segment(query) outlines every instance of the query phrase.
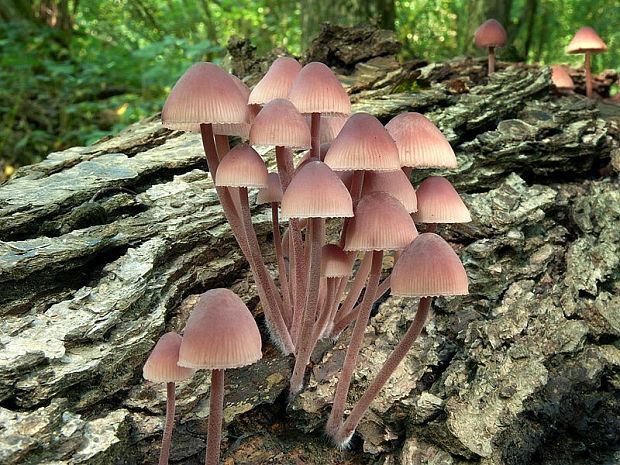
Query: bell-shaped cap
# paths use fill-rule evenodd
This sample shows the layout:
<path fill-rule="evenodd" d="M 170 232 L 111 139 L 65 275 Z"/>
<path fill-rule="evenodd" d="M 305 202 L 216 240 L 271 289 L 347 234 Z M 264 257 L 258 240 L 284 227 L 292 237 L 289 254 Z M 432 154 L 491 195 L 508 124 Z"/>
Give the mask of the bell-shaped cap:
<path fill-rule="evenodd" d="M 266 104 L 256 117 L 253 122 L 250 132 L 250 142 L 255 145 L 267 145 L 280 146 L 294 148 L 309 148 L 311 145 L 311 138 L 310 129 L 306 123 L 304 118 L 290 101 L 283 99 L 275 99 Z"/>
<path fill-rule="evenodd" d="M 266 187 L 260 189 L 257 194 L 256 201 L 257 204 L 278 203 L 282 202 L 283 192 L 282 187 L 279 175 L 278 173 L 269 173 Z"/>
<path fill-rule="evenodd" d="M 249 137 L 250 126 L 259 110 L 253 105 L 246 105 L 246 121 L 241 123 L 213 124 L 213 132 L 217 135 L 221 135 L 238 136 L 246 141 Z M 246 100 L 249 98 L 250 90 L 246 84 L 234 75 L 229 75 Z"/>
<path fill-rule="evenodd" d="M 354 218 L 350 221 L 346 231 L 344 251 L 403 250 L 419 234 L 410 215 L 399 201 L 392 196 L 385 192 L 373 192 L 361 198 L 357 205 Z"/>
<path fill-rule="evenodd" d="M 434 124 L 424 116 L 414 111 L 397 115 L 385 127 L 395 142 L 398 150 L 401 165 L 406 167 L 423 168 L 457 168 L 457 161 L 453 150 L 446 138 Z"/>
<path fill-rule="evenodd" d="M 383 172 L 365 172 L 364 177 L 362 191 L 362 196 L 374 192 L 380 191 L 387 192 L 401 202 L 407 211 L 410 213 L 417 211 L 417 200 L 415 191 L 408 178 L 402 170 L 397 171 Z"/>
<path fill-rule="evenodd" d="M 552 72 L 551 77 L 553 83 L 558 90 L 574 90 L 574 83 L 570 75 L 566 69 L 562 66 L 558 65 L 554 65 L 550 67 Z"/>
<path fill-rule="evenodd" d="M 391 294 L 398 296 L 423 297 L 463 295 L 468 294 L 468 279 L 464 268 L 458 256 L 446 241 L 436 234 L 432 233 L 422 233 L 404 251 L 394 266 L 391 278 Z"/>
<path fill-rule="evenodd" d="M 305 114 L 318 113 L 330 115 L 347 115 L 351 113 L 351 106 L 349 98 L 346 92 L 337 78 L 330 68 L 319 62 L 311 62 L 304 66 L 293 82 L 288 98 L 300 112 Z"/>
<path fill-rule="evenodd" d="M 294 80 L 302 68 L 300 64 L 294 58 L 288 57 L 280 57 L 274 61 L 265 75 L 255 86 L 252 90 L 249 96 L 248 103 L 253 104 L 263 105 L 275 99 L 287 98 Z"/>
<path fill-rule="evenodd" d="M 465 223 L 471 221 L 471 215 L 458 193 L 447 179 L 439 176 L 430 176 L 422 182 L 416 192 L 418 203 L 418 211 L 413 214 L 413 218 L 416 223 Z"/>
<path fill-rule="evenodd" d="M 189 367 L 199 369 L 224 369 L 242 367 L 256 362 L 262 357 L 261 348 L 262 346 L 260 332 L 252 315 L 240 297 L 228 289 L 212 289 L 201 295 L 188 319 L 179 353 L 179 366 Z"/>
<path fill-rule="evenodd" d="M 324 163 L 317 160 L 307 162 L 297 170 L 283 196 L 281 206 L 282 216 L 286 218 L 317 218 L 340 217 L 353 217 L 352 200 L 346 187 L 334 172 Z"/>
<path fill-rule="evenodd" d="M 163 335 L 158 341 L 148 358 L 143 368 L 143 377 L 149 381 L 166 383 L 171 382 L 175 382 L 191 378 L 196 373 L 194 369 L 178 366 L 177 363 L 179 359 L 179 351 L 182 341 L 182 337 L 174 332 L 170 332 Z"/>
<path fill-rule="evenodd" d="M 353 257 L 337 245 L 335 244 L 328 244 L 323 246 L 322 250 L 321 265 L 321 276 L 329 278 L 342 277 L 346 277 L 351 276 L 354 256 Z"/>
<path fill-rule="evenodd" d="M 588 52 L 595 52 L 595 53 L 607 51 L 607 46 L 594 29 L 590 27 L 583 27 L 576 32 L 576 33 L 569 44 L 566 48 L 566 52 L 572 54 Z"/>
<path fill-rule="evenodd" d="M 388 171 L 400 170 L 400 165 L 397 146 L 390 135 L 376 117 L 366 113 L 356 113 L 349 118 L 336 138 L 331 144 L 324 160 L 334 171 L 361 170 Z"/>
<path fill-rule="evenodd" d="M 488 19 L 479 26 L 474 35 L 474 42 L 476 46 L 480 48 L 493 47 L 504 47 L 507 41 L 507 34 L 503 26 L 496 19 Z"/>
<path fill-rule="evenodd" d="M 162 112 L 162 122 L 165 127 L 178 130 L 200 132 L 200 123 L 245 123 L 247 118 L 247 100 L 241 92 L 229 74 L 213 63 L 198 63 L 190 67 L 177 82 L 171 91 L 164 105 Z"/>
<path fill-rule="evenodd" d="M 258 153 L 250 146 L 246 144 L 241 144 L 236 146 L 227 153 L 221 161 L 218 168 L 215 183 L 216 186 L 232 187 L 251 187 L 264 188 L 268 186 L 268 173 L 266 165 Z"/>

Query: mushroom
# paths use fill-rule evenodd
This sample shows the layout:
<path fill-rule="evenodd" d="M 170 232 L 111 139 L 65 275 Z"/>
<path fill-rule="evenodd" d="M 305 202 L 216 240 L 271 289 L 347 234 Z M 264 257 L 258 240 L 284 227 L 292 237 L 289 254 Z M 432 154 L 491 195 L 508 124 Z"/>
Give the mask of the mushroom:
<path fill-rule="evenodd" d="M 290 395 L 294 396 L 301 391 L 306 367 L 310 360 L 312 345 L 312 336 L 316 318 L 321 267 L 320 263 L 322 247 L 324 240 L 324 218 L 353 217 L 353 209 L 351 196 L 342 182 L 326 164 L 317 160 L 312 160 L 307 163 L 295 174 L 283 196 L 281 207 L 283 216 L 289 218 L 308 218 L 309 268 L 309 275 L 306 289 L 298 289 L 296 293 L 298 297 L 294 315 L 292 332 L 297 348 L 295 364 L 290 384 Z M 320 192 L 320 197 L 313 194 Z"/>
<path fill-rule="evenodd" d="M 574 84 L 572 79 L 565 67 L 558 65 L 552 65 L 551 68 L 551 78 L 553 83 L 556 88 L 558 94 L 565 93 L 572 93 L 574 90 Z"/>
<path fill-rule="evenodd" d="M 272 339 L 286 354 L 293 353 L 294 347 L 284 317 L 286 310 L 274 283 L 270 277 L 261 254 L 260 247 L 252 222 L 248 196 L 248 187 L 265 188 L 268 184 L 268 172 L 264 162 L 258 153 L 250 145 L 242 144 L 235 147 L 222 159 L 215 182 L 217 187 L 225 187 L 235 189 L 239 195 L 241 220 L 244 236 L 248 243 L 249 255 L 248 260 L 257 282 L 257 289 L 263 300 L 271 304 L 264 309 L 266 318 L 272 333 Z"/>
<path fill-rule="evenodd" d="M 250 94 L 248 100 L 248 104 L 253 105 L 264 105 L 275 99 L 283 99 L 287 98 L 294 80 L 303 67 L 293 58 L 289 57 L 278 57 L 271 65 L 268 71 L 259 82 L 255 85 Z"/>
<path fill-rule="evenodd" d="M 179 351 L 182 340 L 181 336 L 173 332 L 170 332 L 163 335 L 158 341 L 148 358 L 143 368 L 143 377 L 147 380 L 159 383 L 166 383 L 167 391 L 166 416 L 161 449 L 159 461 L 159 465 L 167 465 L 168 463 L 175 412 L 175 383 L 192 377 L 196 373 L 194 369 L 181 367 L 177 365 L 179 357 Z"/>
<path fill-rule="evenodd" d="M 340 430 L 350 384 L 359 352 L 363 343 L 364 332 L 368 322 L 379 283 L 384 250 L 400 250 L 408 246 L 418 234 L 410 215 L 399 201 L 386 192 L 372 192 L 361 199 L 357 206 L 355 216 L 347 227 L 344 251 L 365 251 L 365 258 L 372 257 L 364 296 L 358 314 L 339 378 L 330 415 L 326 427 L 327 433 L 340 445 Z"/>
<path fill-rule="evenodd" d="M 489 19 L 481 24 L 475 32 L 474 37 L 474 42 L 477 48 L 488 48 L 488 75 L 490 76 L 495 70 L 495 48 L 500 47 L 504 47 L 507 41 L 507 34 L 503 26 L 496 19 Z"/>
<path fill-rule="evenodd" d="M 347 419 L 331 436 L 340 447 L 346 447 L 361 419 L 373 400 L 388 380 L 422 331 L 429 313 L 433 296 L 451 296 L 468 294 L 468 279 L 460 259 L 448 244 L 439 236 L 433 233 L 425 233 L 418 236 L 406 249 L 394 267 L 392 275 L 392 294 L 398 296 L 420 297 L 417 313 L 402 339 L 387 358 L 376 377 L 353 407 Z"/>
<path fill-rule="evenodd" d="M 586 76 L 586 96 L 590 98 L 592 94 L 591 55 L 593 53 L 599 53 L 607 51 L 607 47 L 605 43 L 592 27 L 583 27 L 576 32 L 576 33 L 569 44 L 566 48 L 566 52 L 570 54 L 576 54 L 585 53 L 585 62 L 584 64 Z"/>
<path fill-rule="evenodd" d="M 288 98 L 302 114 L 311 114 L 311 158 L 319 158 L 320 142 L 320 114 L 345 116 L 351 114 L 351 105 L 348 95 L 330 68 L 319 62 L 311 62 L 304 66 L 294 80 Z"/>
<path fill-rule="evenodd" d="M 464 223 L 471 222 L 471 216 L 467 207 L 466 207 L 458 193 L 447 179 L 440 176 L 430 176 L 425 179 L 417 189 L 418 209 L 412 216 L 416 223 L 423 223 L 427 225 L 427 232 L 435 232 L 438 223 Z"/>
<path fill-rule="evenodd" d="M 239 296 L 227 289 L 212 289 L 201 295 L 188 319 L 180 349 L 178 365 L 195 369 L 211 369 L 210 404 L 206 453 L 206 465 L 218 465 L 220 453 L 221 433 L 223 418 L 224 370 L 253 364 L 262 357 L 261 349 L 262 345 L 260 333 L 252 315 Z"/>

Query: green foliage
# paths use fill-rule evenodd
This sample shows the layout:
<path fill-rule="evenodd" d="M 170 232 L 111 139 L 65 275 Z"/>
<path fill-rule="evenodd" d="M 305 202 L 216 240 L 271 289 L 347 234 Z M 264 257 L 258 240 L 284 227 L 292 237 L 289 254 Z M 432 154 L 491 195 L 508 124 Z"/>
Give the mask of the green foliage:
<path fill-rule="evenodd" d="M 18 16 L 18 7 L 0 12 L 0 163 L 20 165 L 36 161 L 51 151 L 90 143 L 159 110 L 170 87 L 190 64 L 203 60 L 219 61 L 224 57 L 226 41 L 233 35 L 249 37 L 263 54 L 277 45 L 297 55 L 301 52 L 302 38 L 324 18 L 329 18 L 329 3 L 324 0 L 293 1 L 289 0 L 82 0 L 69 3 L 78 8 L 64 12 L 71 15 L 68 30 L 51 25 L 34 16 Z M 610 8 L 609 0 L 480 0 L 395 0 L 391 10 L 387 6 L 390 0 L 348 0 L 339 5 L 339 20 L 348 24 L 364 21 L 359 12 L 372 10 L 368 5 L 395 12 L 394 27 L 404 45 L 403 57 L 423 57 L 429 60 L 440 60 L 467 53 L 479 54 L 471 46 L 472 33 L 482 17 L 502 6 L 511 5 L 506 22 L 513 41 L 512 56 L 545 63 L 567 62 L 579 67 L 582 57 L 565 55 L 564 48 L 576 30 L 583 25 L 593 25 L 607 42 L 610 52 L 594 57 L 594 70 L 617 66 L 620 59 L 620 8 Z M 39 2 L 32 1 L 33 11 Z"/>

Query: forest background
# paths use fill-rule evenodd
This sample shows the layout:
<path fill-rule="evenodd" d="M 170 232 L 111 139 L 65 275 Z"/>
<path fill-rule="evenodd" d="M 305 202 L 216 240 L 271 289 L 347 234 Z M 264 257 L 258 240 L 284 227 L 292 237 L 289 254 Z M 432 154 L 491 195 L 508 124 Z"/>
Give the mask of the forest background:
<path fill-rule="evenodd" d="M 372 23 L 394 31 L 403 44 L 401 59 L 420 58 L 436 61 L 463 55 L 485 55 L 473 48 L 472 37 L 477 26 L 487 18 L 496 18 L 507 27 L 510 44 L 498 54 L 501 60 L 582 65 L 583 55 L 566 55 L 564 49 L 577 29 L 585 25 L 593 26 L 610 47 L 608 53 L 597 55 L 593 61 L 594 72 L 620 67 L 620 0 L 301 0 L 0 0 L 0 182 L 11 175 L 17 167 L 38 161 L 48 153 L 76 145 L 89 144 L 159 110 L 171 86 L 189 65 L 198 61 L 221 61 L 226 56 L 226 43 L 232 36 L 249 37 L 261 55 L 278 46 L 297 56 L 307 47 L 325 21 L 345 25 Z"/>

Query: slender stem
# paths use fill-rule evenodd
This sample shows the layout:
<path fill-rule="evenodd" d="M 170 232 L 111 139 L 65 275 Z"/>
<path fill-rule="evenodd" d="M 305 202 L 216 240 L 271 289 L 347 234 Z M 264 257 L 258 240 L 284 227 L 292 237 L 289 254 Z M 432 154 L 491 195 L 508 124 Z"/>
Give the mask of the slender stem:
<path fill-rule="evenodd" d="M 588 50 L 585 53 L 585 62 L 584 64 L 586 76 L 586 96 L 591 99 L 592 96 L 592 85 L 591 62 L 591 54 Z"/>
<path fill-rule="evenodd" d="M 352 409 L 351 413 L 337 433 L 335 439 L 338 444 L 346 443 L 353 433 L 371 403 L 404 358 L 411 347 L 421 333 L 427 320 L 432 300 L 432 297 L 424 297 L 420 299 L 417 313 L 409 328 L 401 341 L 396 347 L 385 362 L 377 375 L 375 379 Z"/>
<path fill-rule="evenodd" d="M 320 113 L 311 113 L 311 144 L 310 157 L 313 158 L 320 159 Z"/>
<path fill-rule="evenodd" d="M 302 390 L 305 370 L 310 360 L 313 346 L 312 341 L 313 329 L 315 325 L 319 293 L 320 273 L 320 264 L 324 231 L 324 218 L 310 218 L 308 225 L 309 230 L 310 256 L 310 271 L 306 295 L 307 297 L 300 334 L 298 342 L 298 350 L 292 375 L 290 385 L 290 393 L 293 397 Z"/>
<path fill-rule="evenodd" d="M 341 426 L 348 393 L 359 352 L 363 344 L 364 333 L 369 319 L 381 272 L 382 265 L 383 251 L 366 252 L 367 256 L 372 256 L 371 268 L 361 308 L 352 334 L 351 341 L 347 350 L 342 370 L 335 393 L 334 400 L 326 428 L 328 434 L 335 439 L 338 432 Z"/>
<path fill-rule="evenodd" d="M 215 135 L 214 137 L 218 155 L 220 162 L 224 156 L 230 151 L 230 147 L 229 138 L 227 135 Z"/>
<path fill-rule="evenodd" d="M 278 267 L 281 291 L 284 302 L 284 308 L 283 317 L 285 320 L 288 327 L 292 324 L 292 313 L 290 292 L 286 268 L 282 248 L 282 241 L 280 233 L 280 229 L 278 215 L 278 204 L 274 202 L 271 203 L 272 215 L 272 219 L 273 237 Z"/>
<path fill-rule="evenodd" d="M 410 179 L 413 169 L 412 167 L 404 166 L 406 167 L 402 167 L 402 170 L 407 177 L 409 179 Z"/>
<path fill-rule="evenodd" d="M 426 227 L 426 232 L 435 233 L 437 229 L 438 225 L 437 223 L 428 223 Z"/>
<path fill-rule="evenodd" d="M 159 465 L 168 465 L 171 442 L 175 413 L 175 382 L 167 382 L 167 397 L 166 416 L 161 449 L 159 463 Z"/>
<path fill-rule="evenodd" d="M 335 307 L 333 302 L 335 298 L 336 290 L 337 278 L 327 278 L 326 282 L 327 290 L 324 304 L 322 307 L 320 315 L 315 325 L 312 335 L 312 346 L 315 347 L 319 339 L 328 325 L 332 316 L 332 309 Z"/>
<path fill-rule="evenodd" d="M 304 246 L 299 219 L 291 218 L 289 222 L 289 232 L 292 243 L 292 251 L 291 255 L 294 263 L 293 282 L 294 291 L 292 336 L 296 346 L 302 325 L 302 321 L 306 296 L 307 270 L 307 265 L 304 254 Z"/>
<path fill-rule="evenodd" d="M 353 281 L 350 289 L 342 305 L 338 311 L 336 317 L 336 321 L 338 321 L 347 315 L 351 312 L 363 289 L 371 267 L 372 255 L 367 253 L 362 260 Z M 337 328 L 335 328 L 331 335 L 340 334 L 335 332 Z"/>
<path fill-rule="evenodd" d="M 489 76 L 495 72 L 495 65 L 496 61 L 495 52 L 495 48 L 493 47 L 489 47 L 488 50 L 488 74 Z"/>
<path fill-rule="evenodd" d="M 219 465 L 221 437 L 221 433 L 223 420 L 224 380 L 224 370 L 214 369 L 211 376 L 210 399 L 210 408 L 208 422 L 208 432 L 205 465 Z"/>
<path fill-rule="evenodd" d="M 253 273 L 256 278 L 258 290 L 264 293 L 264 300 L 267 304 L 264 308 L 266 318 L 269 325 L 274 330 L 277 341 L 281 343 L 285 354 L 294 353 L 294 346 L 281 312 L 282 306 L 275 292 L 275 285 L 267 271 L 260 251 L 260 247 L 251 220 L 251 216 L 248 199 L 247 188 L 239 188 L 243 225 L 246 235 L 250 252 L 250 264 Z"/>
<path fill-rule="evenodd" d="M 294 169 L 292 156 L 292 152 L 286 148 L 282 146 L 276 146 L 275 148 L 278 173 L 279 174 L 283 192 L 286 191 L 287 188 L 293 175 Z"/>

